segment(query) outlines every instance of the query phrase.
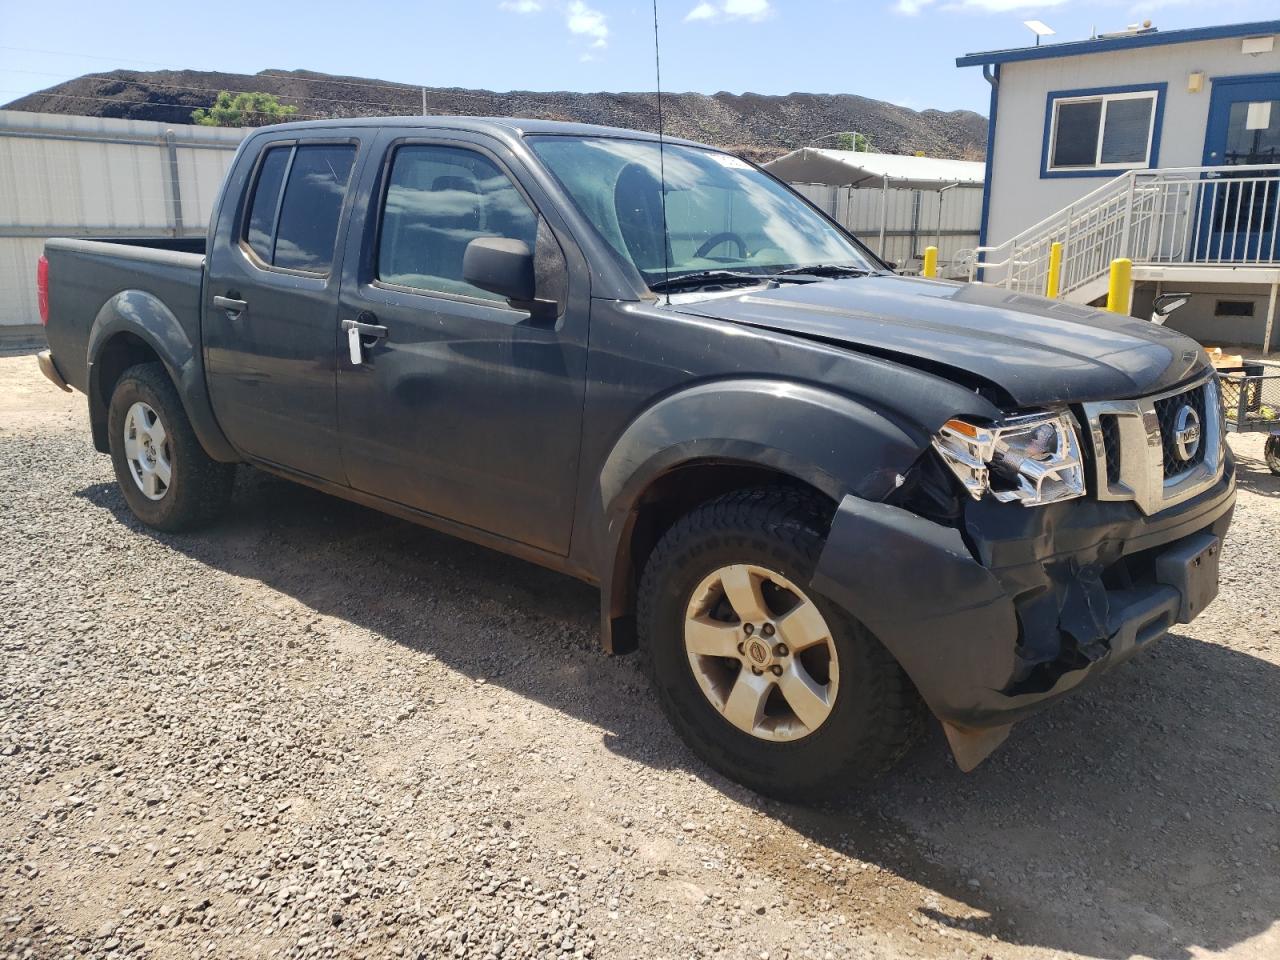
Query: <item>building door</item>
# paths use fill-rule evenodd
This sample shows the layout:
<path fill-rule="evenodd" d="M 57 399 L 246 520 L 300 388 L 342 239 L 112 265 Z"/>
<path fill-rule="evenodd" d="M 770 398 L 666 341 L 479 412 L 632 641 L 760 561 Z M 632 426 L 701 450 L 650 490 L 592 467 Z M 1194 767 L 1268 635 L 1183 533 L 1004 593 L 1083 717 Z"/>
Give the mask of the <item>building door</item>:
<path fill-rule="evenodd" d="M 1280 74 L 1214 80 L 1206 137 L 1204 165 L 1224 168 L 1207 176 L 1198 201 L 1200 208 L 1197 260 L 1204 262 L 1248 263 L 1275 262 L 1280 255 L 1280 243 L 1277 239 L 1277 222 L 1280 218 Z"/>

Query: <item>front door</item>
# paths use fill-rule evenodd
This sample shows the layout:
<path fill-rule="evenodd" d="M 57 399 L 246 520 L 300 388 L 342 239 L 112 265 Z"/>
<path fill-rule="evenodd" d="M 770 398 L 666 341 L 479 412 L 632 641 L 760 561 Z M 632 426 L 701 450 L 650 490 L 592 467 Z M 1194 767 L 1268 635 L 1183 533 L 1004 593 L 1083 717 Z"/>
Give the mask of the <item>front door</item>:
<path fill-rule="evenodd" d="M 220 425 L 233 445 L 248 456 L 333 482 L 344 482 L 336 431 L 337 304 L 340 275 L 341 230 L 345 224 L 348 191 L 360 144 L 361 132 L 348 139 L 339 131 L 323 130 L 323 137 L 269 140 L 254 161 L 250 175 L 230 184 L 209 256 L 203 302 L 206 367 L 211 397 Z"/>
<path fill-rule="evenodd" d="M 572 523 L 584 393 L 589 295 L 585 269 L 566 270 L 565 256 L 580 257 L 561 224 L 562 244 L 539 212 L 537 186 L 517 179 L 518 161 L 496 142 L 463 134 L 426 140 L 388 130 L 379 146 L 380 162 L 368 165 L 358 195 L 373 199 L 352 223 L 339 316 L 385 329 L 385 334 L 360 344 L 357 364 L 345 348 L 338 365 L 338 411 L 344 469 L 353 488 L 558 555 L 567 554 Z M 569 284 L 558 296 L 565 306 L 559 317 L 536 317 L 463 280 L 463 257 L 468 242 L 482 236 L 520 239 L 536 253 L 540 284 Z"/>
<path fill-rule="evenodd" d="M 1277 222 L 1280 211 L 1280 74 L 1251 77 L 1214 79 L 1203 164 L 1224 168 L 1206 177 L 1200 200 L 1199 237 L 1197 258 L 1200 262 L 1273 262 L 1280 253 L 1277 243 Z"/>

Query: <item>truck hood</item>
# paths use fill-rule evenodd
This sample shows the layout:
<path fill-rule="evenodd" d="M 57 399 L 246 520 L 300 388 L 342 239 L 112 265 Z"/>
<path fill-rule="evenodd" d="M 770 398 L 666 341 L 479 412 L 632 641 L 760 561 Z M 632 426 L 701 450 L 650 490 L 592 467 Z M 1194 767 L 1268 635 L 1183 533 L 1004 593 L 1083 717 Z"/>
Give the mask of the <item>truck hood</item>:
<path fill-rule="evenodd" d="M 1206 363 L 1201 347 L 1187 337 L 1158 325 L 1086 307 L 986 286 L 890 276 L 869 276 L 800 284 L 787 284 L 766 290 L 677 304 L 683 312 L 806 337 L 928 368 L 967 384 L 977 379 L 998 386 L 1020 407 L 1135 397 L 1157 392 L 1187 379 Z"/>

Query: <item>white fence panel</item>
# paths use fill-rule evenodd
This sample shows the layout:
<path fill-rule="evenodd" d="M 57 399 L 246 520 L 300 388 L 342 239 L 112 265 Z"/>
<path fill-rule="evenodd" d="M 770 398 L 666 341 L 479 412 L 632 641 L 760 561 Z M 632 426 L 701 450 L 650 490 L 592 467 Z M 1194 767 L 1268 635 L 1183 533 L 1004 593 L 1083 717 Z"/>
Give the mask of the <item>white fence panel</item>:
<path fill-rule="evenodd" d="M 793 187 L 851 231 L 880 256 L 894 263 L 905 273 L 918 273 L 925 246 L 938 245 L 941 276 L 964 276 L 964 269 L 957 256 L 959 252 L 977 247 L 981 220 L 982 190 L 980 186 L 961 185 L 937 191 L 879 187 L 853 188 L 816 184 L 792 183 Z"/>
<path fill-rule="evenodd" d="M 36 324 L 35 268 L 45 239 L 55 236 L 127 237 L 132 236 L 200 236 L 205 233 L 223 177 L 247 129 L 171 126 L 154 122 L 0 111 L 0 326 Z"/>

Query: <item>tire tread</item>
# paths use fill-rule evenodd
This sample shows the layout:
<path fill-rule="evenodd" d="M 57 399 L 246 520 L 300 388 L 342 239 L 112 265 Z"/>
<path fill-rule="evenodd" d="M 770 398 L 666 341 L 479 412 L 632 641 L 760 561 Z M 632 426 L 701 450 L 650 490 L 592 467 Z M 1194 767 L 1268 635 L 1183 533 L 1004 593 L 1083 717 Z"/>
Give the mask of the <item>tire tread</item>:
<path fill-rule="evenodd" d="M 169 532 L 185 531 L 207 525 L 224 512 L 230 500 L 234 481 L 235 466 L 213 460 L 202 447 L 186 414 L 181 399 L 164 366 L 158 362 L 148 362 L 129 367 L 123 372 L 113 388 L 108 420 L 111 454 L 118 482 L 133 513 L 146 525 Z M 119 433 L 123 414 L 119 409 L 121 392 L 131 390 L 136 394 L 138 385 L 150 392 L 158 402 L 158 412 L 170 436 L 175 460 L 174 502 L 145 500 L 132 486 L 133 480 L 124 462 Z"/>
<path fill-rule="evenodd" d="M 711 541 L 718 537 L 757 537 L 781 544 L 805 560 L 808 575 L 816 566 L 834 510 L 829 504 L 808 492 L 785 487 L 758 487 L 731 492 L 706 503 L 683 516 L 663 535 L 646 562 L 639 591 L 637 615 L 641 646 L 654 683 L 668 715 L 676 718 L 680 715 L 662 681 L 653 673 L 654 658 L 649 654 L 657 625 L 656 607 L 661 598 L 660 573 L 693 543 Z M 853 784 L 882 775 L 909 750 L 922 728 L 922 706 L 913 684 L 886 648 L 847 611 L 838 611 L 844 615 L 843 626 L 857 642 L 868 662 L 870 713 L 878 722 L 860 725 L 842 745 L 842 756 L 832 756 L 821 782 L 794 789 L 785 784 L 758 785 L 748 773 L 727 768 L 726 758 L 676 721 L 677 730 L 699 756 L 736 779 L 748 781 L 753 788 L 785 798 L 833 795 Z"/>

